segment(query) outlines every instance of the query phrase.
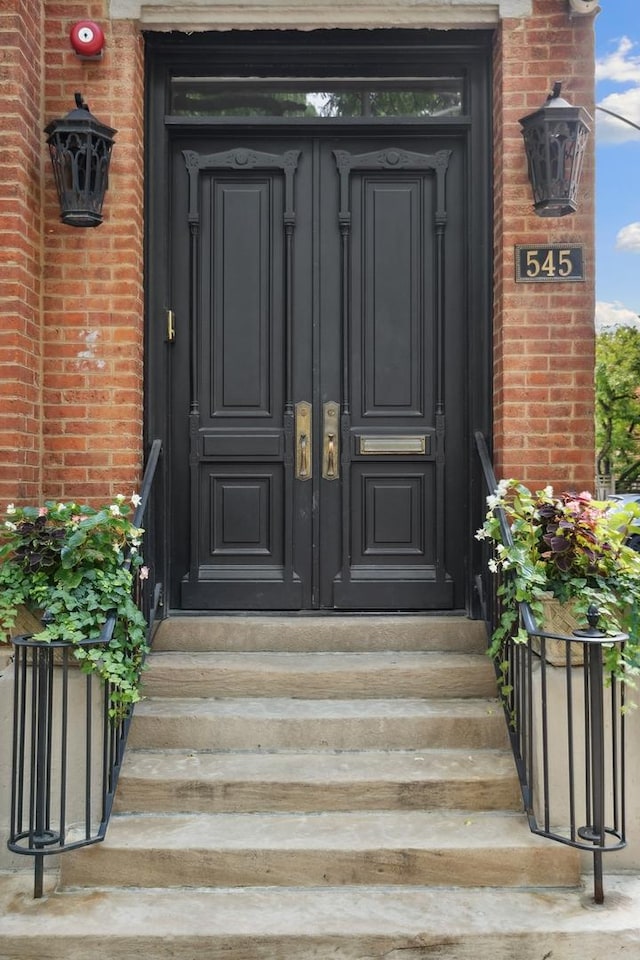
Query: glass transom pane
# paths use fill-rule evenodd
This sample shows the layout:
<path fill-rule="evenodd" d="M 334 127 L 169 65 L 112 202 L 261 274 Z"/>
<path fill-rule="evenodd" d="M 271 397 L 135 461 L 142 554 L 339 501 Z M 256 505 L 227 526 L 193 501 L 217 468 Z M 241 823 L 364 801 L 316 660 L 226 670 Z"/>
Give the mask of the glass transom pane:
<path fill-rule="evenodd" d="M 380 81 L 324 78 L 317 80 L 276 80 L 192 77 L 173 77 L 170 86 L 170 114 L 181 116 L 306 118 L 310 119 L 407 117 L 424 118 L 460 115 L 463 111 L 463 77 L 411 78 L 389 78 Z"/>

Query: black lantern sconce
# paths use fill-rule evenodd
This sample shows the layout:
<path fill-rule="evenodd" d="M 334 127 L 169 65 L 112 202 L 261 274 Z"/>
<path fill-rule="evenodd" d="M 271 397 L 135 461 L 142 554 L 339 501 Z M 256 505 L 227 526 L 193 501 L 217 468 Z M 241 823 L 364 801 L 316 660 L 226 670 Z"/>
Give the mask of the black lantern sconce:
<path fill-rule="evenodd" d="M 75 92 L 76 108 L 61 119 L 54 120 L 45 128 L 61 210 L 62 223 L 78 227 L 96 227 L 103 221 L 102 208 L 108 181 L 108 170 L 116 131 L 97 120 L 90 112 L 80 93 Z"/>
<path fill-rule="evenodd" d="M 575 212 L 577 208 L 577 193 L 590 126 L 591 117 L 583 107 L 574 107 L 561 97 L 561 83 L 557 82 L 543 107 L 520 120 L 528 162 L 528 172 L 534 199 L 534 209 L 537 215 L 543 217 L 561 217 Z"/>

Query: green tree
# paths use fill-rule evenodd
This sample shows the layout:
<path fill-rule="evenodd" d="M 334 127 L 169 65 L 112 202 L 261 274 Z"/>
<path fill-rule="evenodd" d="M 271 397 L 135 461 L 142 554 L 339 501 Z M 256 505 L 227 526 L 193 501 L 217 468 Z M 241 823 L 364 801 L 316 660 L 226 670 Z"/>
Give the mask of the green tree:
<path fill-rule="evenodd" d="M 598 334 L 596 342 L 596 360 L 595 377 L 596 399 L 596 441 L 598 449 L 598 464 L 609 461 L 611 470 L 620 489 L 640 475 L 640 329 L 626 326 Z"/>

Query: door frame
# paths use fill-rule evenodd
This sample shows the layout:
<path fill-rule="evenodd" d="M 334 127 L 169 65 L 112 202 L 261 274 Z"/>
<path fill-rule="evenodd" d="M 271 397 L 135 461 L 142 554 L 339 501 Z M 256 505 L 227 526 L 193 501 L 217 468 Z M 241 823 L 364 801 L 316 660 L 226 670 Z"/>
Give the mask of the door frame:
<path fill-rule="evenodd" d="M 166 476 L 164 502 L 158 506 L 160 528 L 164 530 L 166 610 L 176 609 L 180 574 L 171 572 L 171 472 L 170 395 L 166 388 L 171 376 L 171 346 L 167 341 L 166 311 L 171 308 L 169 256 L 170 191 L 157 188 L 169 182 L 169 147 L 172 137 L 224 128 L 224 132 L 275 129 L 303 134 L 322 123 L 322 129 L 358 130 L 421 129 L 431 133 L 453 133 L 466 139 L 466 200 L 468 231 L 465 239 L 468 270 L 466 366 L 467 376 L 466 431 L 467 497 L 460 507 L 466 519 L 464 608 L 471 616 L 480 613 L 472 576 L 477 545 L 472 537 L 483 515 L 482 483 L 474 447 L 474 431 L 491 434 L 491 309 L 492 275 L 490 146 L 491 140 L 490 84 L 492 35 L 489 31 L 446 32 L 410 30 L 345 31 L 329 30 L 310 34 L 276 31 L 187 34 L 146 33 L 145 226 L 145 440 L 159 436 L 164 442 Z M 363 118 L 333 121 L 297 119 L 245 118 L 241 121 L 167 116 L 168 80 L 174 73 L 197 67 L 211 75 L 211 63 L 216 63 L 219 75 L 238 76 L 239 64 L 246 63 L 266 77 L 320 75 L 312 67 L 337 74 L 347 64 L 364 76 L 394 76 L 394 63 L 424 71 L 423 63 L 436 67 L 455 66 L 464 70 L 469 111 L 461 117 L 369 121 Z"/>

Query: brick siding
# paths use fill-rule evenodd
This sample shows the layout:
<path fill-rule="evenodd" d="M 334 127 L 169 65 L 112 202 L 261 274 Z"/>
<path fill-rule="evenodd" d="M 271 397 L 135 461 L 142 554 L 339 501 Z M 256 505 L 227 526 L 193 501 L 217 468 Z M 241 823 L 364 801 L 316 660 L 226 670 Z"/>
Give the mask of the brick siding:
<path fill-rule="evenodd" d="M 44 495 L 53 499 L 99 499 L 137 489 L 142 455 L 143 375 L 143 40 L 131 23 L 109 21 L 103 4 L 66 3 L 50 4 L 47 18 L 45 110 L 47 119 L 65 115 L 74 106 L 73 93 L 81 90 L 94 116 L 117 130 L 104 209 L 104 222 L 98 229 L 78 229 L 61 224 L 51 175 L 46 177 L 44 257 L 44 367 L 43 388 L 44 432 Z M 68 38 L 71 24 L 90 15 L 103 25 L 107 39 L 102 61 L 81 61 L 72 53 Z"/>
<path fill-rule="evenodd" d="M 42 108 L 41 103 L 42 64 L 42 14 L 40 0 L 0 0 L 0 211 L 0 500 L 20 499 L 37 501 L 41 492 L 41 265 Z"/>
<path fill-rule="evenodd" d="M 526 20 L 505 20 L 496 35 L 494 65 L 494 433 L 496 468 L 499 476 L 515 476 L 536 487 L 551 483 L 559 489 L 592 489 L 594 472 L 593 447 L 594 284 L 593 239 L 594 190 L 593 133 L 582 175 L 578 213 L 561 218 L 540 218 L 534 215 L 519 120 L 542 105 L 555 80 L 563 80 L 563 96 L 573 104 L 585 106 L 593 116 L 593 19 L 569 17 L 566 4 L 557 0 L 535 0 L 533 17 Z M 587 283 L 516 284 L 514 278 L 514 244 L 584 243 Z"/>

